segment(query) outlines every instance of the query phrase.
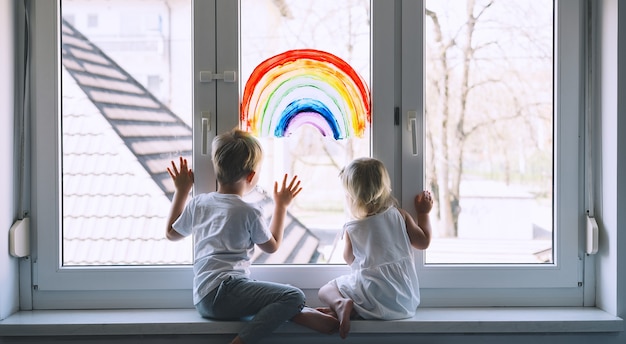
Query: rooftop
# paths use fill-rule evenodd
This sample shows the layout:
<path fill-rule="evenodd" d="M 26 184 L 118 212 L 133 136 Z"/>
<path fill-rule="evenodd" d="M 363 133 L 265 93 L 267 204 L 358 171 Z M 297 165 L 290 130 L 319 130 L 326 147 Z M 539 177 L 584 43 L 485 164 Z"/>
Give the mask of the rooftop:
<path fill-rule="evenodd" d="M 190 238 L 179 242 L 169 242 L 164 235 L 166 218 L 174 188 L 166 169 L 170 161 L 181 156 L 192 159 L 192 129 L 106 54 L 64 20 L 62 30 L 63 138 L 63 260 L 65 265 L 107 265 L 190 264 L 192 260 Z M 307 263 L 317 258 L 319 239 L 289 212 L 283 244 L 278 252 L 270 255 L 257 251 L 254 257 L 255 263 Z M 269 220 L 272 213 L 272 198 L 258 188 L 247 199 L 262 206 Z"/>

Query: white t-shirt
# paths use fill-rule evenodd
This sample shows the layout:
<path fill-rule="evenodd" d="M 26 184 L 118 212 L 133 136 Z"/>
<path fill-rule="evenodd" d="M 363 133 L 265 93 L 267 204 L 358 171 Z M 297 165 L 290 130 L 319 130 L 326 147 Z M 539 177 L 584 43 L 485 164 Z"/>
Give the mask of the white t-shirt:
<path fill-rule="evenodd" d="M 255 244 L 261 244 L 267 242 L 272 236 L 267 226 L 261 210 L 244 201 L 238 195 L 213 193 L 201 194 L 193 197 L 185 207 L 182 213 L 172 226 L 180 235 L 187 236 L 193 234 L 194 246 L 194 267 L 193 301 L 196 305 L 205 296 L 230 276 L 250 276 L 249 267 Z"/>

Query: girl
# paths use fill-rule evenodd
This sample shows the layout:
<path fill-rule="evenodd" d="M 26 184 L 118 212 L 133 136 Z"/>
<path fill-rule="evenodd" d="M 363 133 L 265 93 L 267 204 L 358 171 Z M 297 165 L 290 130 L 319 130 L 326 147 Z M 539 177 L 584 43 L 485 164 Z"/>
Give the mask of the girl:
<path fill-rule="evenodd" d="M 344 226 L 345 246 L 344 251 L 344 260 L 351 266 L 352 274 L 341 276 L 331 281 L 319 290 L 319 298 L 335 313 L 340 323 L 339 332 L 342 338 L 346 337 L 350 328 L 350 319 L 358 316 L 365 319 L 378 319 L 387 320 L 407 318 L 413 316 L 420 301 L 419 288 L 412 247 L 418 249 L 425 249 L 429 246 L 431 238 L 431 229 L 429 214 L 433 204 L 431 194 L 427 191 L 423 191 L 415 197 L 414 203 L 417 214 L 417 223 L 409 213 L 397 206 L 397 202 L 391 193 L 390 178 L 382 162 L 371 158 L 361 158 L 350 163 L 340 174 L 350 212 L 354 220 L 347 222 Z"/>

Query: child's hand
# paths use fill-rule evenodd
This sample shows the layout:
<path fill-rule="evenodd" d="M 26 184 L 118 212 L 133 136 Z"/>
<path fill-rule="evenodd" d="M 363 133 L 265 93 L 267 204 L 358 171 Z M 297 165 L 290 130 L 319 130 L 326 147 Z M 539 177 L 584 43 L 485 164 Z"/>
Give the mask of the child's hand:
<path fill-rule="evenodd" d="M 416 210 L 418 214 L 422 214 L 426 213 L 426 214 L 430 212 L 433 206 L 433 200 L 430 192 L 428 191 L 423 191 L 415 197 L 414 204 Z"/>
<path fill-rule="evenodd" d="M 194 182 L 194 175 L 192 169 L 188 168 L 187 160 L 180 156 L 180 169 L 178 169 L 173 161 L 171 161 L 172 166 L 171 170 L 168 166 L 167 170 L 174 182 L 175 187 L 178 192 L 185 194 L 189 193 L 191 189 Z"/>
<path fill-rule="evenodd" d="M 278 182 L 275 182 L 274 187 L 274 195 L 275 205 L 286 208 L 291 202 L 299 193 L 303 189 L 300 187 L 301 181 L 297 179 L 297 176 L 294 176 L 288 186 L 287 181 L 288 176 L 289 175 L 285 174 L 283 179 L 282 186 L 280 190 L 278 188 Z"/>

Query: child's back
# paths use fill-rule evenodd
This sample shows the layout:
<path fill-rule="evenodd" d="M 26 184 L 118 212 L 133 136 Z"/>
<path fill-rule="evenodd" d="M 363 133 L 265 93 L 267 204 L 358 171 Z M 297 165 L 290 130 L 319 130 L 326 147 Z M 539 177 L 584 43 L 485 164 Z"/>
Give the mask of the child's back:
<path fill-rule="evenodd" d="M 387 170 L 379 160 L 368 158 L 361 158 L 353 161 L 344 168 L 340 174 L 350 212 L 356 220 L 346 223 L 344 230 L 345 245 L 344 250 L 344 259 L 352 268 L 352 274 L 338 277 L 322 287 L 318 293 L 320 300 L 329 306 L 336 313 L 340 323 L 340 337 L 345 338 L 350 330 L 350 318 L 358 316 L 368 319 L 382 319 L 386 320 L 406 318 L 413 315 L 420 301 L 419 287 L 412 248 L 426 249 L 430 242 L 431 232 L 429 215 L 432 205 L 430 193 L 424 191 L 415 198 L 415 208 L 418 214 L 416 223 L 412 216 L 402 209 L 397 207 L 397 202 L 391 192 L 391 183 Z"/>
<path fill-rule="evenodd" d="M 361 219 L 349 222 L 344 227 L 350 238 L 352 245 L 352 251 L 355 258 L 351 266 L 353 271 L 352 275 L 342 276 L 336 279 L 337 286 L 343 295 L 353 300 L 360 300 L 354 304 L 355 311 L 364 319 L 381 319 L 386 320 L 401 319 L 413 316 L 420 301 L 419 287 L 413 252 L 407 235 L 405 222 L 400 212 L 394 207 L 390 207 L 384 212 Z"/>
<path fill-rule="evenodd" d="M 232 276 L 249 276 L 250 259 L 254 250 L 254 244 L 267 242 L 271 235 L 264 224 L 263 214 L 260 210 L 245 202 L 237 195 L 213 192 L 205 194 L 201 194 L 191 199 L 175 225 L 176 230 L 183 236 L 193 235 L 195 261 L 194 259 L 194 304 L 199 303 L 208 292 L 219 286 L 221 282 Z"/>

